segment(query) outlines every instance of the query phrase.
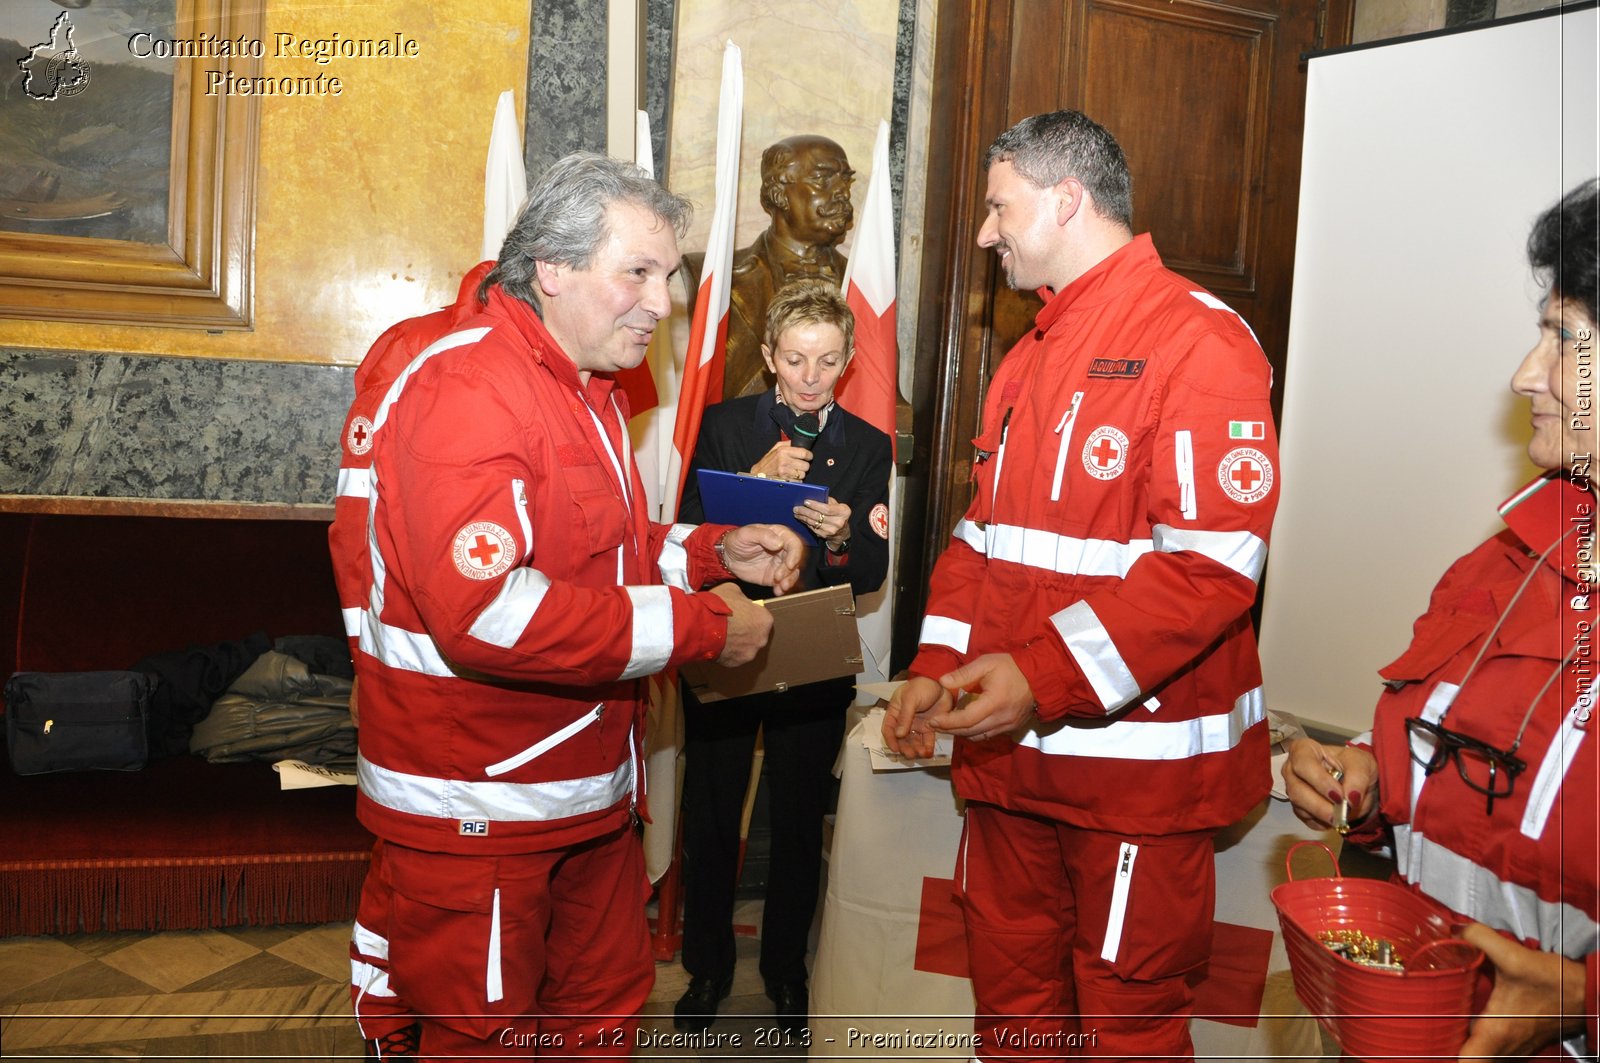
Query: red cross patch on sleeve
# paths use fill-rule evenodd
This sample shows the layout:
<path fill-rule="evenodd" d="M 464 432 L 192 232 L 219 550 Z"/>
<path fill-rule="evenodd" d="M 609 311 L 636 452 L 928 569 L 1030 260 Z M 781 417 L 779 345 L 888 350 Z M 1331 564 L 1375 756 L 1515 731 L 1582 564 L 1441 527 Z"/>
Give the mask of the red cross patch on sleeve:
<path fill-rule="evenodd" d="M 512 567 L 516 559 L 517 549 L 516 542 L 507 530 L 492 522 L 480 521 L 467 524 L 455 536 L 452 547 L 452 559 L 458 571 L 468 579 L 485 580 L 497 577 Z"/>
<path fill-rule="evenodd" d="M 1273 466 L 1265 454 L 1253 448 L 1241 447 L 1228 452 L 1219 463 L 1218 478 L 1221 487 L 1230 498 L 1240 503 L 1253 503 L 1259 501 L 1270 493 L 1274 480 Z"/>

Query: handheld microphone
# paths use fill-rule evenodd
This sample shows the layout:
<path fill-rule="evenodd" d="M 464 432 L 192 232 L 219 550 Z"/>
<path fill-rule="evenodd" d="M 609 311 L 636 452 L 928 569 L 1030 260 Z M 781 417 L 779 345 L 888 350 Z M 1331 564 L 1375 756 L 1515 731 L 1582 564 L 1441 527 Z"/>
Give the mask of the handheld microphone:
<path fill-rule="evenodd" d="M 814 443 L 820 434 L 821 428 L 817 414 L 813 412 L 802 412 L 795 417 L 790 433 L 794 444 L 808 450 L 814 450 Z"/>

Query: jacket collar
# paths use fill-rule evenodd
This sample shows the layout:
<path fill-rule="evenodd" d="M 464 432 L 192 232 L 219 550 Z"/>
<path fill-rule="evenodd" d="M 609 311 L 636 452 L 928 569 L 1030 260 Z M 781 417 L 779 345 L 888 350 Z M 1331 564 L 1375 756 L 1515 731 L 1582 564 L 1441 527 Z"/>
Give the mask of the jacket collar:
<path fill-rule="evenodd" d="M 581 391 L 595 409 L 604 409 L 615 386 L 611 375 L 591 371 L 587 389 L 581 380 L 576 364 L 549 332 L 542 319 L 532 306 L 507 292 L 498 283 L 489 290 L 487 307 L 490 313 L 502 318 L 527 341 L 533 359 L 562 385 Z"/>
<path fill-rule="evenodd" d="M 1577 485 L 1563 472 L 1550 472 L 1533 481 L 1501 504 L 1499 511 L 1509 530 L 1534 554 L 1543 553 L 1564 536 L 1566 540 L 1549 553 L 1544 562 L 1572 582 L 1592 583 L 1594 578 L 1596 498 L 1590 491 Z M 1587 572 L 1580 572 L 1580 559 Z"/>
<path fill-rule="evenodd" d="M 1161 266 L 1161 260 L 1148 233 L 1140 234 L 1052 296 L 1048 295 L 1048 289 L 1040 289 L 1047 301 L 1036 316 L 1036 326 L 1046 332 L 1065 315 L 1070 308 L 1086 309 L 1104 302 L 1120 294 L 1143 273 Z"/>

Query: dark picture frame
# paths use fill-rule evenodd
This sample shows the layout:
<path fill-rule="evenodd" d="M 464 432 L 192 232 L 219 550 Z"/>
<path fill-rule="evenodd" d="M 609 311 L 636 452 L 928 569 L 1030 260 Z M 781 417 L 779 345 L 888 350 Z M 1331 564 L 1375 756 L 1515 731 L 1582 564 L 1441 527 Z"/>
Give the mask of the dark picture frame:
<path fill-rule="evenodd" d="M 261 59 L 246 54 L 172 59 L 170 148 L 164 238 L 139 240 L 45 232 L 0 229 L 0 317 L 56 321 L 208 329 L 249 329 L 252 325 L 255 182 L 260 113 L 259 96 L 205 91 L 219 82 L 215 70 L 243 80 L 260 76 Z M 176 0 L 172 23 L 174 40 L 261 40 L 265 24 L 260 0 Z M 5 106 L 56 106 L 74 101 L 35 98 L 10 101 Z M 59 87 L 72 88 L 57 62 L 50 70 Z M 92 70 L 81 92 L 93 93 Z M 102 175 L 116 188 L 115 170 Z"/>

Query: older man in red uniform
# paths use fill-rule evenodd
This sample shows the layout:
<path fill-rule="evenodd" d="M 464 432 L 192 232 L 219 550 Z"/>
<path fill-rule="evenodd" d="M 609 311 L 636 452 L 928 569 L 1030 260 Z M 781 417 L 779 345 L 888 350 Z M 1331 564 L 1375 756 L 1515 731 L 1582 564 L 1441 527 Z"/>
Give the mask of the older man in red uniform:
<path fill-rule="evenodd" d="M 481 310 L 420 353 L 396 378 L 373 412 L 365 561 L 335 553 L 336 565 L 353 565 L 369 584 L 356 619 L 361 707 L 358 814 L 384 844 L 364 892 L 355 942 L 396 996 L 421 1017 L 419 1056 L 614 1055 L 625 1048 L 653 977 L 644 919 L 646 881 L 635 825 L 639 811 L 644 676 L 691 659 L 742 663 L 764 646 L 772 620 L 728 583 L 698 594 L 693 589 L 735 576 L 784 590 L 793 584 L 802 549 L 792 533 L 775 527 L 663 526 L 648 522 L 628 442 L 626 406 L 610 374 L 638 364 L 669 305 L 668 279 L 678 266 L 677 236 L 688 206 L 628 165 L 584 153 L 557 162 L 538 183 L 483 287 Z"/>
<path fill-rule="evenodd" d="M 987 215 L 977 242 L 995 250 L 1012 287 L 1046 290 L 1035 328 L 1006 357 L 988 388 L 975 465 L 975 498 L 934 571 L 919 653 L 884 722 L 890 748 L 927 756 L 936 730 L 957 735 L 954 774 L 968 815 L 959 869 L 982 1059 L 1053 1059 L 1082 1054 L 1146 1060 L 1190 1057 L 1188 976 L 1208 958 L 1214 896 L 1212 835 L 1265 797 L 1270 781 L 1260 671 L 1250 618 L 1276 501 L 1276 448 L 1269 403 L 1270 367 L 1246 324 L 1219 300 L 1163 267 L 1148 235 L 1132 235 L 1130 181 L 1123 152 L 1108 132 L 1076 111 L 1028 117 L 996 140 L 988 155 Z"/>

